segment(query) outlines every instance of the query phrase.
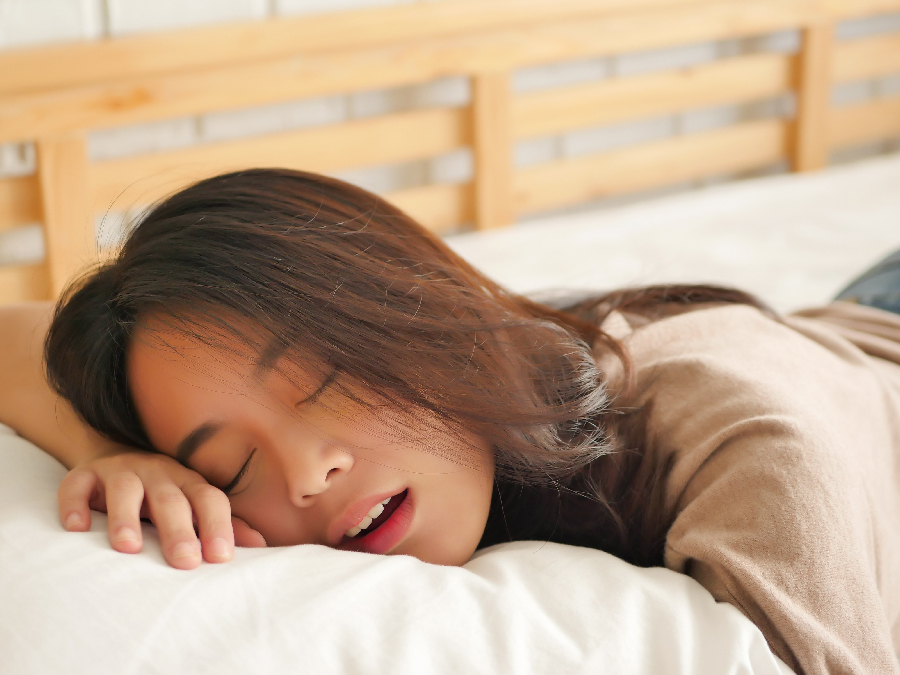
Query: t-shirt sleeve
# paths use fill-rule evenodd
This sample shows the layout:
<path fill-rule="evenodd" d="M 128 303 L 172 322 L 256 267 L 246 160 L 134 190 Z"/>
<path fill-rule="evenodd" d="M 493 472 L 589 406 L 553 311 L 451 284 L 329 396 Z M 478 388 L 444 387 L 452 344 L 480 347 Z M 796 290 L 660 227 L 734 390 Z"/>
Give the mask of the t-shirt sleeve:
<path fill-rule="evenodd" d="M 855 420 L 837 418 L 843 409 L 833 401 L 849 394 L 819 372 L 830 357 L 803 343 L 804 337 L 783 335 L 787 327 L 762 325 L 759 333 L 746 326 L 719 342 L 719 334 L 685 320 L 690 339 L 684 340 L 677 330 L 652 346 L 653 359 L 645 359 L 646 403 L 650 404 L 649 446 L 658 453 L 674 453 L 675 459 L 667 485 L 667 499 L 673 519 L 666 541 L 665 565 L 694 577 L 719 601 L 733 604 L 761 629 L 774 653 L 797 672 L 812 675 L 831 673 L 899 673 L 879 588 L 878 534 L 870 516 L 882 496 L 866 485 L 865 460 L 847 432 Z"/>

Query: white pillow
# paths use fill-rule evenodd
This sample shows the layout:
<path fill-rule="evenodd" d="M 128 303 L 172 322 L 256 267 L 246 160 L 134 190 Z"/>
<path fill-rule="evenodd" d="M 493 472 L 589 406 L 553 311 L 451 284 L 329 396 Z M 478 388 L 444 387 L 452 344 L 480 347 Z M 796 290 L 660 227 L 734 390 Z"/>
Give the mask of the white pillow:
<path fill-rule="evenodd" d="M 0 671 L 5 675 L 35 673 L 99 674 L 104 673 L 346 673 L 352 675 L 374 673 L 527 673 L 730 674 L 782 675 L 792 672 L 770 652 L 759 630 L 732 606 L 718 603 L 692 579 L 665 569 L 638 569 L 602 552 L 539 542 L 518 542 L 485 549 L 463 568 L 438 567 L 407 557 L 389 557 L 338 551 L 319 546 L 238 550 L 233 562 L 185 572 L 172 569 L 163 562 L 154 528 L 144 527 L 145 553 L 125 556 L 110 549 L 106 536 L 106 517 L 95 513 L 90 533 L 64 533 L 57 518 L 56 489 L 65 471 L 55 460 L 0 425 Z"/>

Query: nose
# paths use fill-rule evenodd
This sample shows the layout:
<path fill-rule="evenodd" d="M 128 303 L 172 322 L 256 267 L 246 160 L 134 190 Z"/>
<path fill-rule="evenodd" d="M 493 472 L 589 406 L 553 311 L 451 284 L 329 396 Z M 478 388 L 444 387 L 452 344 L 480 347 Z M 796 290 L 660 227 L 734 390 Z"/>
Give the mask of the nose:
<path fill-rule="evenodd" d="M 290 500 L 294 505 L 302 507 L 309 506 L 315 501 L 315 497 L 324 492 L 352 468 L 355 461 L 353 455 L 329 440 L 312 437 L 300 443 L 291 443 L 278 453 L 282 456 L 282 463 Z"/>

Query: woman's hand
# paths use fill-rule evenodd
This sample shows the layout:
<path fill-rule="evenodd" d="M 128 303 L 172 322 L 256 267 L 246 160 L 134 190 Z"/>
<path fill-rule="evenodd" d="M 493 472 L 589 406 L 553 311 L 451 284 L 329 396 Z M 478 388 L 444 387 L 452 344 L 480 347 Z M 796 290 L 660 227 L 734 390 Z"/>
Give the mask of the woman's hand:
<path fill-rule="evenodd" d="M 234 546 L 266 546 L 263 537 L 238 518 L 232 518 L 228 498 L 199 475 L 167 456 L 128 449 L 101 436 L 78 418 L 67 402 L 59 398 L 50 388 L 44 376 L 42 348 L 53 310 L 51 303 L 25 303 L 0 308 L 0 381 L 0 421 L 71 469 L 59 487 L 60 518 L 68 531 L 86 531 L 90 526 L 90 508 L 109 514 L 109 539 L 117 551 L 133 553 L 142 549 L 140 517 L 150 518 L 158 529 L 165 558 L 174 568 L 191 569 L 198 566 L 202 558 L 210 562 L 226 562 L 232 557 Z"/>
<path fill-rule="evenodd" d="M 108 537 L 114 550 L 135 554 L 142 549 L 141 518 L 149 518 L 158 529 L 164 556 L 171 566 L 180 569 L 193 569 L 200 564 L 201 558 L 211 563 L 227 562 L 232 558 L 234 546 L 261 547 L 267 545 L 262 536 L 237 517 L 232 517 L 229 500 L 223 492 L 210 484 L 200 475 L 167 456 L 134 450 L 120 450 L 84 461 L 66 475 L 59 488 L 59 511 L 61 521 L 68 531 L 86 531 L 90 526 L 90 509 L 108 513 Z"/>

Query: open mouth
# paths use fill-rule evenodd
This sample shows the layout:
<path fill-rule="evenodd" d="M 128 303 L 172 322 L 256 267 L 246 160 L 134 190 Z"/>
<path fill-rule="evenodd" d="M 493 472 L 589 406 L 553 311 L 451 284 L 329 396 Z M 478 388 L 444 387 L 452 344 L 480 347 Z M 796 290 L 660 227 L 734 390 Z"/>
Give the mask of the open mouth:
<path fill-rule="evenodd" d="M 345 534 L 344 541 L 353 540 L 360 540 L 364 538 L 375 531 L 390 519 L 393 514 L 406 498 L 408 493 L 407 489 L 373 508 L 369 515 L 357 526 L 348 530 Z M 375 513 L 379 505 L 383 508 L 379 513 Z M 369 518 L 368 524 L 364 527 L 360 527 L 367 522 Z"/>

